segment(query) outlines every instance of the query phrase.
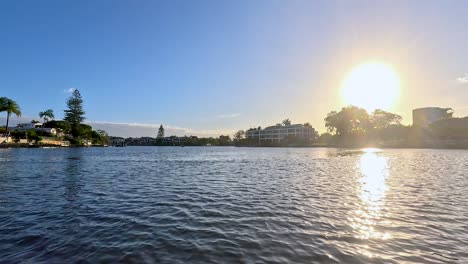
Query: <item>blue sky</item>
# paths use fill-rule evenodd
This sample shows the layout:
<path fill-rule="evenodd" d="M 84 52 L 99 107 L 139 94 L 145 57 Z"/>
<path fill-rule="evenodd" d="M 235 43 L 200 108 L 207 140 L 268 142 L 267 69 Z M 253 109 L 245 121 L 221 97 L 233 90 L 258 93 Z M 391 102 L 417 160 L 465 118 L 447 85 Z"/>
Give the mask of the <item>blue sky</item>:
<path fill-rule="evenodd" d="M 0 2 L 0 95 L 14 99 L 21 105 L 24 118 L 37 117 L 38 111 L 53 108 L 58 118 L 62 117 L 69 88 L 78 88 L 83 95 L 87 120 L 118 135 L 152 135 L 154 126 L 162 123 L 174 129 L 174 133 L 213 134 L 226 133 L 255 126 L 265 126 L 289 118 L 297 122 L 309 122 L 323 132 L 323 120 L 327 112 L 341 108 L 339 87 L 345 73 L 356 64 L 376 59 L 393 65 L 403 82 L 400 99 L 393 110 L 402 115 L 407 123 L 411 122 L 411 109 L 426 106 L 452 106 L 458 116 L 468 115 L 468 83 L 462 80 L 468 72 L 468 3 L 464 1 L 170 1 L 16 1 Z"/>

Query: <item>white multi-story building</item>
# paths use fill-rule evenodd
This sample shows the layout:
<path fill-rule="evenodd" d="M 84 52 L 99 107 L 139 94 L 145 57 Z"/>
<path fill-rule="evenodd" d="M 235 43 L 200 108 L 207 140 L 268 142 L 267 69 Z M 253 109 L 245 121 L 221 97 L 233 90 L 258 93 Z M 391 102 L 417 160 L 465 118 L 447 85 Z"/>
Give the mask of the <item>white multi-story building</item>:
<path fill-rule="evenodd" d="M 315 134 L 315 129 L 309 126 L 306 126 L 302 124 L 295 124 L 287 126 L 276 124 L 278 125 L 268 127 L 264 129 L 251 129 L 247 130 L 246 135 L 247 139 L 257 139 L 261 142 L 276 143 L 280 143 L 285 140 L 293 138 L 308 141 L 313 141 Z"/>
<path fill-rule="evenodd" d="M 34 123 L 30 122 L 32 123 L 18 123 L 16 127 L 12 127 L 11 130 L 26 131 L 32 129 L 33 129 L 36 131 L 43 131 L 50 134 L 55 135 L 57 135 L 57 129 L 53 128 L 45 128 L 41 126 L 44 124 L 40 123 Z"/>
<path fill-rule="evenodd" d="M 12 128 L 15 130 L 25 130 L 34 129 L 38 129 L 42 127 L 42 123 L 34 123 L 30 122 L 32 123 L 20 123 L 15 127 Z"/>

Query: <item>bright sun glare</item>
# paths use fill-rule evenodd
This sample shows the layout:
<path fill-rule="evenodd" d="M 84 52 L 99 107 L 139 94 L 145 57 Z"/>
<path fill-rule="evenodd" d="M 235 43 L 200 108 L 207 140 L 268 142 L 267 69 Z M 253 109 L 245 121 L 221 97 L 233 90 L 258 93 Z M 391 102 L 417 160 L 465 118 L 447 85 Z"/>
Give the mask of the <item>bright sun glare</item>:
<path fill-rule="evenodd" d="M 355 105 L 365 109 L 370 112 L 376 109 L 389 110 L 395 103 L 399 94 L 400 84 L 398 76 L 391 66 L 377 62 L 371 62 L 355 66 L 346 76 L 342 84 L 342 96 L 346 105 Z"/>

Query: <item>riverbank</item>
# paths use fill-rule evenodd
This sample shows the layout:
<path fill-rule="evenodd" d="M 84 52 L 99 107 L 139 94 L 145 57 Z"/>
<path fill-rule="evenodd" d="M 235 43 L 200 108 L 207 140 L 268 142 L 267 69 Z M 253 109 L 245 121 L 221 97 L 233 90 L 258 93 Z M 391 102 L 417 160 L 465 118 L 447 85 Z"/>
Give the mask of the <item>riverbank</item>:
<path fill-rule="evenodd" d="M 109 146 L 95 145 L 84 146 L 78 145 L 67 145 L 47 144 L 42 144 L 38 145 L 26 143 L 6 143 L 8 144 L 2 143 L 4 144 L 0 144 L 0 149 L 17 148 L 79 148 L 84 147 L 82 148 L 95 147 L 107 147 Z"/>
<path fill-rule="evenodd" d="M 211 148 L 214 147 L 225 147 L 248 148 L 326 148 L 349 149 L 362 149 L 367 148 L 390 149 L 455 149 L 468 150 L 468 144 L 460 145 L 455 145 L 451 144 L 445 145 L 423 145 L 419 144 L 407 145 L 343 145 L 333 145 L 315 144 L 317 145 L 299 146 L 291 146 L 283 145 L 285 146 L 263 145 L 244 145 L 236 146 L 232 145 L 224 146 L 202 146 L 198 145 L 186 146 L 155 145 L 135 146 L 127 146 L 130 147 L 202 147 L 200 148 L 207 147 Z M 104 146 L 100 145 L 84 146 L 71 145 L 71 146 L 43 145 L 36 145 L 9 143 L 11 144 L 0 144 L 0 149 L 17 148 L 90 148 L 117 147 L 119 146 Z"/>

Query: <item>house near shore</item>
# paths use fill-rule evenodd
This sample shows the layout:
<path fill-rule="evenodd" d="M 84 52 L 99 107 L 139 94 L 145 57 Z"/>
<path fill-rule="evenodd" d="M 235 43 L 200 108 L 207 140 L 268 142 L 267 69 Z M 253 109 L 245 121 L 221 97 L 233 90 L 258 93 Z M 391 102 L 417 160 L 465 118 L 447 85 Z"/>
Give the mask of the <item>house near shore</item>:
<path fill-rule="evenodd" d="M 41 132 L 41 131 L 52 135 L 54 136 L 58 136 L 59 133 L 56 128 L 44 128 L 42 123 L 34 123 L 30 122 L 32 123 L 20 123 L 16 125 L 17 126 L 11 128 L 11 130 L 15 131 L 27 131 L 31 129 L 35 130 L 37 132 Z"/>

